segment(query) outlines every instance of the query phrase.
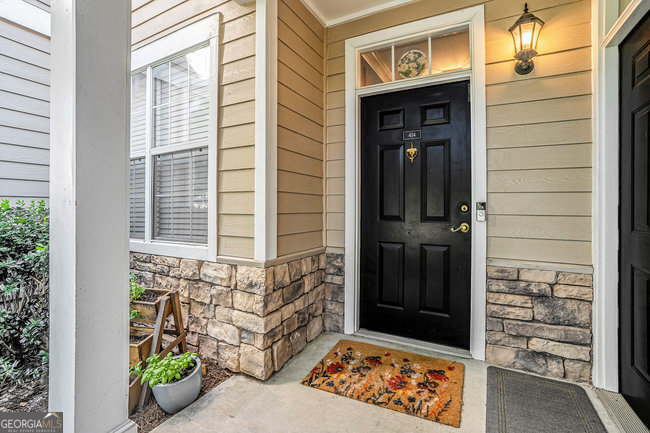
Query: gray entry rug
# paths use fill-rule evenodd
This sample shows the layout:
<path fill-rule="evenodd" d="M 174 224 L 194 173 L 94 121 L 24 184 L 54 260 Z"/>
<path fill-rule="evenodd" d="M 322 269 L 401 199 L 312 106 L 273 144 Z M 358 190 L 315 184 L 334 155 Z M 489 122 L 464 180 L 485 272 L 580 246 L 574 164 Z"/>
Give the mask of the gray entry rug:
<path fill-rule="evenodd" d="M 600 419 L 583 388 L 573 384 L 547 379 L 494 367 L 488 367 L 486 433 L 607 433 Z"/>

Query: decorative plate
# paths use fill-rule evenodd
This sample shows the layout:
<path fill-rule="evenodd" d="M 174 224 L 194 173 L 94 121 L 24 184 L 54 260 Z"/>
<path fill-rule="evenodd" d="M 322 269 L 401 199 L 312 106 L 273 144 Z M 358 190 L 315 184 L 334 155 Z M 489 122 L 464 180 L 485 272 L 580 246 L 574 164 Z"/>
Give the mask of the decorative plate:
<path fill-rule="evenodd" d="M 398 72 L 402 78 L 410 78 L 417 77 L 423 74 L 427 68 L 428 64 L 426 55 L 420 50 L 412 49 L 403 54 L 398 63 Z"/>

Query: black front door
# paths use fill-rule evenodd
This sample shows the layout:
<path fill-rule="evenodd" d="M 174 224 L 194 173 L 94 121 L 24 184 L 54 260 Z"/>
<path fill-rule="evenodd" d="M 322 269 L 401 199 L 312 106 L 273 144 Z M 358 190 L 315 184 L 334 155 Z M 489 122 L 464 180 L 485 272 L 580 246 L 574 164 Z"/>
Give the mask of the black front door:
<path fill-rule="evenodd" d="M 471 230 L 451 232 L 463 223 L 471 225 L 471 187 L 470 120 L 467 81 L 366 97 L 361 100 L 361 217 L 360 285 L 361 289 L 360 326 L 365 329 L 465 348 L 469 347 L 471 272 Z"/>
<path fill-rule="evenodd" d="M 649 169 L 650 157 L 649 139 L 650 119 L 650 20 L 647 16 L 642 22 L 628 37 L 620 47 L 620 213 L 620 391 L 645 424 L 650 427 L 650 204 L 650 173 Z"/>

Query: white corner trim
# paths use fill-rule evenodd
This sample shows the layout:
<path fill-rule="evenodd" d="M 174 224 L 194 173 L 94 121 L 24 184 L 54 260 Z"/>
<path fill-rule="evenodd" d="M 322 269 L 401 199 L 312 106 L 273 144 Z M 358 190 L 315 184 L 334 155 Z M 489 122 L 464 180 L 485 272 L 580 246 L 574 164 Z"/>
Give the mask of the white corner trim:
<path fill-rule="evenodd" d="M 0 0 L 0 18 L 7 20 L 34 31 L 49 37 L 51 33 L 50 13 L 26 2 L 22 0 Z"/>
<path fill-rule="evenodd" d="M 601 43 L 605 47 L 617 47 L 631 31 L 641 20 L 650 9 L 650 1 L 644 0 L 633 0 L 620 15 L 616 21 L 605 35 Z"/>
<path fill-rule="evenodd" d="M 477 202 L 487 201 L 486 123 L 484 7 L 480 5 L 359 36 L 345 41 L 345 297 L 344 332 L 351 335 L 359 330 L 359 262 L 360 230 L 359 226 L 360 206 L 360 161 L 358 116 L 359 112 L 359 92 L 356 88 L 357 68 L 357 54 L 360 50 L 423 32 L 447 31 L 462 26 L 469 26 L 472 70 L 412 80 L 412 87 L 470 78 L 471 85 L 472 151 L 472 216 Z M 472 240 L 472 283 L 470 352 L 475 359 L 484 360 L 485 354 L 487 223 L 475 222 L 473 217 Z M 376 88 L 374 92 L 379 93 L 405 85 L 406 81 Z"/>
<path fill-rule="evenodd" d="M 278 0 L 258 0 L 256 6 L 256 49 L 255 72 L 255 163 L 254 244 L 254 260 L 265 261 L 275 259 L 277 255 L 277 20 Z"/>
<path fill-rule="evenodd" d="M 185 50 L 214 38 L 218 38 L 219 34 L 220 21 L 221 13 L 214 14 L 188 25 L 132 51 L 131 70 L 135 71 L 160 60 L 168 56 Z"/>

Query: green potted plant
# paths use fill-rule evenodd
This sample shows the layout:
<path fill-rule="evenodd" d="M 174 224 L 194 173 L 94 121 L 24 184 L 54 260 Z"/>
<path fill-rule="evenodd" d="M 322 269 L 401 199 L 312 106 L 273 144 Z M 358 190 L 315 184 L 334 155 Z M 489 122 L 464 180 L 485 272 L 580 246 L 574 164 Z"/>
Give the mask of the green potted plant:
<path fill-rule="evenodd" d="M 143 369 L 143 361 L 130 368 L 130 373 L 141 377 L 141 385 L 148 381 L 157 402 L 165 412 L 173 414 L 181 410 L 196 400 L 199 394 L 202 382 L 201 362 L 196 353 L 187 352 L 173 357 L 171 353 L 161 360 L 158 355 L 153 355 L 146 360 L 147 365 Z"/>

